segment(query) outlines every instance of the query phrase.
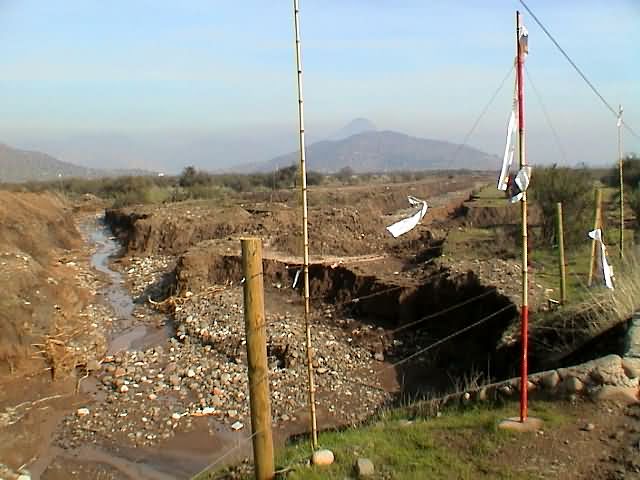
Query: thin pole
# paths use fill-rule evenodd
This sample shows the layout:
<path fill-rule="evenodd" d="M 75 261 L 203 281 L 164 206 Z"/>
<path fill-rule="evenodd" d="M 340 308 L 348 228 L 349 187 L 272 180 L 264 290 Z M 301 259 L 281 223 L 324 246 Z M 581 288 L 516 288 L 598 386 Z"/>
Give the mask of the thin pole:
<path fill-rule="evenodd" d="M 315 404 L 315 390 L 312 360 L 313 354 L 312 350 L 310 314 L 309 275 L 309 254 L 307 192 L 306 163 L 304 117 L 302 81 L 302 69 L 299 12 L 299 0 L 293 0 L 294 9 L 295 43 L 297 74 L 298 107 L 299 129 L 300 167 L 300 182 L 302 205 L 303 260 L 304 302 L 304 318 L 306 330 L 306 343 L 309 392 L 310 422 L 312 448 L 316 449 L 318 445 L 317 432 L 317 424 Z"/>
<path fill-rule="evenodd" d="M 567 296 L 566 287 L 566 266 L 565 259 L 564 240 L 563 221 L 562 202 L 557 202 L 557 238 L 559 250 L 559 263 L 560 285 L 560 301 L 561 305 L 565 305 Z"/>
<path fill-rule="evenodd" d="M 620 192 L 620 214 L 619 253 L 621 260 L 624 256 L 624 189 L 623 164 L 622 141 L 622 129 L 623 121 L 622 119 L 623 109 L 622 105 L 619 105 L 617 128 L 618 132 L 618 156 L 619 170 Z"/>
<path fill-rule="evenodd" d="M 256 480 L 271 480 L 275 477 L 273 444 L 271 427 L 272 423 L 269 389 L 264 302 L 262 255 L 262 244 L 259 238 L 241 239 L 243 275 L 245 279 L 244 288 L 244 306 L 245 328 L 247 343 L 247 353 L 252 430 L 255 434 L 253 438 L 253 445 L 255 476 Z"/>
<path fill-rule="evenodd" d="M 528 243 L 527 220 L 527 194 L 525 190 L 521 203 L 522 245 L 522 295 L 521 318 L 521 342 L 522 346 L 521 357 L 520 407 L 520 422 L 526 421 L 528 414 L 528 292 Z M 522 25 L 520 12 L 518 10 L 516 17 L 517 61 L 517 87 L 518 117 L 519 161 L 520 169 L 526 166 L 525 145 L 524 102 L 524 79 L 523 70 L 524 58 L 523 45 L 521 45 L 521 29 Z"/>
<path fill-rule="evenodd" d="M 596 188 L 595 193 L 595 197 L 594 230 L 600 228 L 601 228 L 601 214 L 602 192 L 600 188 Z M 590 262 L 588 282 L 588 285 L 590 288 L 593 282 L 593 278 L 595 273 L 596 265 L 597 242 L 594 238 L 592 241 L 592 246 L 590 258 Z"/>

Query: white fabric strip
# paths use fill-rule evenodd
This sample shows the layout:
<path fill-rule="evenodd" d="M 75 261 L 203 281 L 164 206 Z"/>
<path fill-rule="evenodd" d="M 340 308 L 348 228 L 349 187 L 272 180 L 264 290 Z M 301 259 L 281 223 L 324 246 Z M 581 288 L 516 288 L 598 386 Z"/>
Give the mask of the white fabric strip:
<path fill-rule="evenodd" d="M 427 202 L 412 196 L 407 196 L 409 203 L 413 206 L 420 206 L 420 210 L 414 214 L 385 228 L 396 238 L 410 231 L 418 225 L 425 215 L 427 211 Z"/>
<path fill-rule="evenodd" d="M 602 273 L 605 284 L 606 287 L 613 290 L 614 289 L 613 282 L 613 271 L 612 266 L 609 265 L 606 256 L 606 248 L 603 242 L 602 237 L 602 233 L 601 229 L 596 229 L 588 233 L 588 236 L 592 239 L 598 242 L 600 247 L 599 263 Z"/>

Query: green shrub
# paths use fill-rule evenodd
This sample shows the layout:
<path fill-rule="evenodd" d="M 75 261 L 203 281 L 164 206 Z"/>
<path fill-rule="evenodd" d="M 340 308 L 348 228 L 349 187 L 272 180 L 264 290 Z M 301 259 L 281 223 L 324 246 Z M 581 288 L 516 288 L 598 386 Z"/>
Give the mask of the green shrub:
<path fill-rule="evenodd" d="M 586 168 L 577 169 L 553 166 L 544 168 L 537 168 L 533 171 L 530 190 L 531 197 L 541 210 L 541 230 L 540 241 L 547 246 L 553 246 L 556 242 L 556 203 L 561 201 L 563 209 L 564 232 L 566 245 L 574 245 L 584 242 L 592 220 L 591 212 L 593 207 L 594 188 L 593 179 Z"/>

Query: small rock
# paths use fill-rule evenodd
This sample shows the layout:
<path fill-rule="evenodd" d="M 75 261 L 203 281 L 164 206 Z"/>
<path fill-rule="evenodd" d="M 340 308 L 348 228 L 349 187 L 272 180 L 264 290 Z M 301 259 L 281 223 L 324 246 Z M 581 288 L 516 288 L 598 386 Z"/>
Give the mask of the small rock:
<path fill-rule="evenodd" d="M 153 393 L 151 393 L 150 395 L 149 393 L 148 399 L 153 401 L 157 399 L 157 395 Z"/>
<path fill-rule="evenodd" d="M 355 467 L 358 478 L 367 477 L 372 476 L 375 471 L 374 466 L 371 460 L 366 458 L 358 458 Z"/>
<path fill-rule="evenodd" d="M 87 371 L 91 372 L 93 371 L 97 371 L 101 369 L 101 365 L 100 362 L 95 359 L 90 359 L 87 363 L 86 367 Z"/>
<path fill-rule="evenodd" d="M 196 374 L 194 370 L 193 369 L 189 369 L 187 372 L 187 377 L 191 378 L 195 377 Z"/>
<path fill-rule="evenodd" d="M 119 389 L 120 393 L 127 393 L 129 391 L 129 387 L 126 385 L 122 385 Z"/>
<path fill-rule="evenodd" d="M 555 389 L 560 381 L 560 376 L 556 370 L 552 370 L 543 374 L 541 380 L 542 386 L 546 389 Z"/>
<path fill-rule="evenodd" d="M 180 413 L 174 412 L 171 417 L 174 420 L 178 420 L 183 416 Z"/>
<path fill-rule="evenodd" d="M 177 375 L 171 375 L 169 378 L 169 382 L 172 386 L 176 386 L 180 385 L 180 377 Z"/>
<path fill-rule="evenodd" d="M 577 393 L 583 390 L 584 386 L 582 381 L 576 377 L 571 376 L 564 380 L 563 385 L 567 392 L 572 393 Z"/>
<path fill-rule="evenodd" d="M 581 430 L 589 432 L 594 430 L 595 429 L 595 425 L 592 423 L 588 423 L 582 427 Z"/>
<path fill-rule="evenodd" d="M 382 362 L 384 361 L 384 354 L 381 352 L 376 352 L 374 355 L 374 359 L 377 361 Z"/>
<path fill-rule="evenodd" d="M 313 465 L 322 466 L 331 465 L 334 461 L 334 456 L 333 452 L 327 449 L 323 449 L 314 452 L 311 459 Z"/>
<path fill-rule="evenodd" d="M 235 431 L 237 431 L 243 428 L 244 426 L 243 422 L 237 421 L 231 425 L 231 429 Z"/>
<path fill-rule="evenodd" d="M 114 376 L 117 378 L 122 377 L 126 374 L 126 370 L 122 367 L 118 367 L 115 369 Z"/>
<path fill-rule="evenodd" d="M 76 413 L 79 417 L 83 417 L 87 415 L 89 415 L 90 412 L 88 408 L 79 408 Z"/>

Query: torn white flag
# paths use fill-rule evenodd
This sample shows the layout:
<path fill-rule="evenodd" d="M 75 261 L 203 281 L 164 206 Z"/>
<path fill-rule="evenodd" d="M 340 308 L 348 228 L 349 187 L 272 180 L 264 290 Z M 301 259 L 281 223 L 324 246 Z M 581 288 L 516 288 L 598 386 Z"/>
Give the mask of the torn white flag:
<path fill-rule="evenodd" d="M 602 233 L 601 229 L 596 229 L 588 233 L 589 237 L 599 243 L 598 267 L 600 267 L 606 288 L 613 289 L 613 269 L 608 263 L 606 256 L 606 248 L 603 242 L 602 237 Z"/>
<path fill-rule="evenodd" d="M 523 199 L 525 193 L 529 185 L 532 171 L 530 166 L 523 166 L 517 174 L 514 181 L 515 185 L 514 191 L 510 201 L 513 203 L 515 203 Z"/>
<path fill-rule="evenodd" d="M 508 176 L 510 168 L 513 162 L 515 147 L 514 135 L 516 123 L 516 110 L 514 104 L 509 120 L 504 154 L 503 159 L 502 167 L 498 181 L 497 188 L 502 191 L 506 191 L 508 187 Z"/>
<path fill-rule="evenodd" d="M 527 28 L 523 25 L 521 25 L 520 28 L 519 37 L 519 41 L 522 52 L 525 57 L 528 55 L 529 48 L 528 43 L 529 36 Z"/>
<path fill-rule="evenodd" d="M 417 226 L 425 215 L 427 211 L 427 202 L 412 196 L 407 196 L 408 200 L 411 205 L 415 207 L 420 206 L 420 210 L 409 217 L 403 219 L 385 228 L 396 238 L 408 232 Z"/>

